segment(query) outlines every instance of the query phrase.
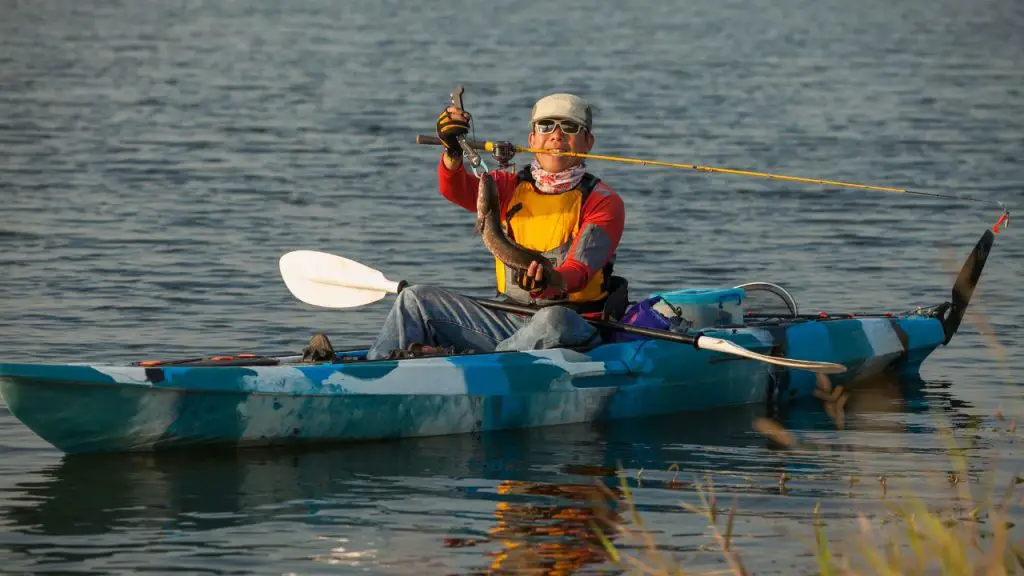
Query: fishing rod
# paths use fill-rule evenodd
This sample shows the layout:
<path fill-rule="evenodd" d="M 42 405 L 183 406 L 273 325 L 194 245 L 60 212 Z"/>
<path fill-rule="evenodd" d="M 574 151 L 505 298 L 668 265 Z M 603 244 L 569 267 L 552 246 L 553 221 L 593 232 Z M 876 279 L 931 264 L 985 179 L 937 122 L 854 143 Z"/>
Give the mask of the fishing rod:
<path fill-rule="evenodd" d="M 491 153 L 499 163 L 499 168 L 507 167 L 516 153 L 530 153 L 609 161 L 650 166 L 656 166 L 753 177 L 759 177 L 787 181 L 818 184 L 929 197 L 944 199 L 968 201 L 988 205 L 998 205 L 1002 212 L 992 229 L 995 234 L 999 234 L 1001 230 L 1009 225 L 1010 212 L 1003 202 L 972 197 L 921 191 L 907 189 L 854 183 L 823 179 L 784 175 L 734 169 L 679 163 L 603 155 L 545 150 L 519 146 L 509 142 L 465 140 L 465 146 Z M 416 144 L 431 145 L 442 145 L 442 141 L 437 137 L 425 135 L 417 135 Z"/>

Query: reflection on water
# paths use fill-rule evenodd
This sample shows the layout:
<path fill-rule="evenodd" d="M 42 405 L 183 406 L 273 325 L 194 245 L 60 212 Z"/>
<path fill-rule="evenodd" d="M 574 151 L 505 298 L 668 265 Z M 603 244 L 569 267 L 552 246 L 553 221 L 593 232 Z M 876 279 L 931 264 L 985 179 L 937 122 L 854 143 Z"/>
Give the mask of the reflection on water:
<path fill-rule="evenodd" d="M 608 557 L 596 530 L 605 535 L 614 543 L 618 535 L 615 527 L 623 521 L 619 511 L 622 495 L 619 487 L 607 488 L 602 485 L 572 484 L 555 485 L 512 481 L 504 481 L 499 484 L 497 493 L 511 499 L 498 502 L 495 511 L 496 525 L 487 532 L 500 543 L 500 549 L 488 554 L 493 557 L 489 572 L 505 573 L 520 572 L 566 575 L 574 573 L 585 565 L 604 563 Z M 539 495 L 549 497 L 549 502 L 511 500 L 515 495 Z"/>
<path fill-rule="evenodd" d="M 437 148 L 413 145 L 415 134 L 428 133 L 455 83 L 465 82 L 477 138 L 522 140 L 531 100 L 552 91 L 578 91 L 595 104 L 596 153 L 954 193 L 1020 204 L 1024 99 L 1020 98 L 1021 0 L 861 2 L 772 1 L 752 25 L 747 3 L 698 0 L 685 4 L 600 2 L 568 18 L 536 18 L 559 10 L 556 3 L 526 0 L 507 10 L 473 10 L 468 3 L 348 2 L 122 3 L 5 2 L 0 22 L 0 137 L 0 352 L 18 361 L 130 361 L 145 357 L 194 357 L 223 352 L 295 350 L 321 330 L 339 347 L 364 345 L 386 314 L 388 301 L 342 311 L 303 306 L 277 280 L 276 256 L 300 247 L 349 254 L 391 276 L 486 296 L 494 291 L 485 247 L 470 233 L 473 218 L 436 194 Z M 943 506 L 958 497 L 945 478 L 952 468 L 948 426 L 976 475 L 995 463 L 1013 473 L 1022 463 L 1019 444 L 1006 441 L 993 412 L 1021 413 L 1014 369 L 1022 367 L 1020 274 L 1024 245 L 1013 227 L 998 238 L 963 328 L 923 366 L 927 383 L 873 382 L 848 391 L 840 424 L 815 400 L 774 415 L 760 408 L 526 432 L 283 450 L 63 459 L 0 407 L 0 570 L 13 572 L 374 573 L 463 574 L 483 570 L 529 551 L 548 570 L 578 564 L 580 573 L 603 569 L 590 537 L 573 538 L 587 515 L 623 514 L 620 502 L 589 490 L 596 480 L 613 491 L 620 465 L 641 513 L 663 550 L 715 571 L 723 568 L 703 521 L 679 504 L 699 504 L 696 483 L 710 473 L 722 498 L 738 500 L 734 539 L 754 573 L 803 573 L 815 505 L 834 536 L 856 526 L 856 513 L 879 514 L 902 491 Z M 793 294 L 802 312 L 870 311 L 932 305 L 947 297 L 963 258 L 994 214 L 963 202 L 598 161 L 594 172 L 622 195 L 628 214 L 616 267 L 637 297 L 678 287 L 776 281 Z M 753 431 L 758 417 L 769 417 L 794 432 L 800 446 L 786 449 Z M 456 20 L 461 26 L 449 46 L 437 37 Z"/>

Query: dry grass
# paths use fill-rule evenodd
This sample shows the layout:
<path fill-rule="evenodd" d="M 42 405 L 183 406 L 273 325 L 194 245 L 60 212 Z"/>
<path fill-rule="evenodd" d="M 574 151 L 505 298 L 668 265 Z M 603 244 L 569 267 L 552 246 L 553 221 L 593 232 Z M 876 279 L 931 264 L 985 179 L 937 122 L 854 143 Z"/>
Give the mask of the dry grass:
<path fill-rule="evenodd" d="M 961 574 L 993 576 L 1024 574 L 1024 540 L 1012 542 L 1009 511 L 1014 502 L 1016 484 L 1024 483 L 1024 478 L 1016 475 L 998 496 L 994 484 L 972 486 L 964 451 L 957 446 L 950 430 L 940 430 L 951 456 L 953 471 L 931 481 L 945 484 L 956 493 L 947 508 L 930 507 L 918 496 L 890 495 L 885 476 L 878 477 L 886 512 L 880 516 L 858 515 L 855 533 L 836 540 L 829 538 L 816 505 L 814 511 L 814 527 L 811 534 L 803 536 L 816 561 L 817 573 L 827 576 Z M 596 525 L 591 526 L 604 546 L 610 560 L 629 573 L 665 575 L 695 574 L 662 552 L 637 510 L 625 477 L 620 473 L 620 490 L 632 521 L 632 528 L 622 524 L 613 525 L 614 534 L 606 534 Z M 737 511 L 735 500 L 729 510 L 721 510 L 711 478 L 707 477 L 705 483 L 693 482 L 701 505 L 680 504 L 687 510 L 704 518 L 710 529 L 713 549 L 722 554 L 729 570 L 699 573 L 745 575 L 749 572 L 733 540 L 734 519 Z M 773 420 L 762 418 L 755 423 L 755 429 L 776 444 L 784 448 L 814 449 L 813 445 L 804 442 Z M 833 389 L 825 377 L 819 380 L 819 397 L 838 428 L 844 425 L 845 392 L 840 388 Z M 612 541 L 640 541 L 642 553 L 628 554 L 617 548 Z M 1017 424 L 997 413 L 997 420 L 1007 425 L 1003 433 L 1017 435 Z M 787 479 L 784 473 L 779 482 L 783 494 Z"/>
<path fill-rule="evenodd" d="M 994 576 L 1024 573 L 1024 541 L 1012 542 L 1010 532 L 1014 525 L 1007 514 L 1014 496 L 1014 485 L 1024 482 L 1019 476 L 1007 488 L 1000 502 L 987 503 L 971 499 L 965 467 L 959 472 L 950 474 L 946 481 L 958 491 L 957 503 L 948 509 L 932 509 L 917 497 L 902 497 L 886 504 L 888 513 L 879 519 L 859 515 L 857 535 L 837 542 L 829 539 L 816 505 L 811 547 L 817 566 L 817 573 L 824 575 L 914 575 L 934 574 L 953 575 L 970 574 Z M 605 528 L 617 532 L 609 535 L 595 523 L 591 528 L 605 548 L 610 560 L 629 573 L 663 575 L 694 574 L 663 552 L 637 510 L 625 476 L 621 476 L 621 496 L 631 520 L 631 528 L 624 523 Z M 704 484 L 694 482 L 700 499 L 700 506 L 680 503 L 685 509 L 704 518 L 710 529 L 714 548 L 721 553 L 728 565 L 728 574 L 745 575 L 750 573 L 745 566 L 741 553 L 733 543 L 733 528 L 737 508 L 735 500 L 727 510 L 721 510 L 710 476 Z M 642 554 L 629 554 L 617 549 L 612 540 L 640 541 Z M 784 431 L 779 442 L 790 434 Z M 700 574 L 722 574 L 718 571 Z"/>

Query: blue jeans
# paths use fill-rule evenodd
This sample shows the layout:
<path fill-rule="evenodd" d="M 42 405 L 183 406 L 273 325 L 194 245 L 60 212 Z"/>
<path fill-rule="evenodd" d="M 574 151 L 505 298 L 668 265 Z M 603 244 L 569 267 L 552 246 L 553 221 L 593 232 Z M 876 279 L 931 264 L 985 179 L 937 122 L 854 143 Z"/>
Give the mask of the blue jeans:
<path fill-rule="evenodd" d="M 480 352 L 523 350 L 592 345 L 600 341 L 598 331 L 573 310 L 559 306 L 541 308 L 532 316 L 523 316 L 489 309 L 470 298 L 434 286 L 414 285 L 403 289 L 399 294 L 377 338 L 368 351 L 367 359 L 385 359 L 393 349 L 404 349 L 412 343 L 454 348 L 457 353 L 469 350 Z"/>

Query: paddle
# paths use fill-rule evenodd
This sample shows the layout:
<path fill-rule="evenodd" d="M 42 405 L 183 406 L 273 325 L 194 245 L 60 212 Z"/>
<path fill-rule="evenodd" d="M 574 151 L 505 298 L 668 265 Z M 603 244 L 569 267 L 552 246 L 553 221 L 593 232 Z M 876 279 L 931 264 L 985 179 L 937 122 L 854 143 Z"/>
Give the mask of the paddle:
<path fill-rule="evenodd" d="M 390 293 L 397 294 L 408 284 L 404 281 L 398 282 L 387 279 L 383 273 L 358 262 L 328 253 L 298 249 L 283 255 L 279 263 L 281 275 L 287 287 L 296 298 L 313 306 L 333 308 L 350 308 L 364 305 L 380 300 Z M 724 353 L 781 366 L 826 374 L 844 373 L 847 368 L 840 364 L 783 358 L 764 355 L 746 349 L 730 341 L 701 334 L 691 336 L 668 331 L 639 327 L 608 320 L 586 319 L 595 327 L 612 329 L 653 338 L 691 345 L 698 349 Z M 536 314 L 536 308 L 503 302 L 473 298 L 478 304 L 491 309 L 527 315 Z"/>

